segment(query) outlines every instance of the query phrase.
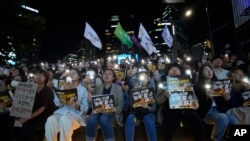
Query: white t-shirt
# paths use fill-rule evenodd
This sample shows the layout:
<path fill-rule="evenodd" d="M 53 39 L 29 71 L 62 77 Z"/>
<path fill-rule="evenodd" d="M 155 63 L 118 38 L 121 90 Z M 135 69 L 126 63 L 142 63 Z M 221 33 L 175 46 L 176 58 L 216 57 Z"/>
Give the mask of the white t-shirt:
<path fill-rule="evenodd" d="M 214 70 L 215 76 L 218 78 L 216 79 L 222 80 L 223 79 L 227 79 L 228 78 L 229 70 L 223 69 L 219 70 Z"/>

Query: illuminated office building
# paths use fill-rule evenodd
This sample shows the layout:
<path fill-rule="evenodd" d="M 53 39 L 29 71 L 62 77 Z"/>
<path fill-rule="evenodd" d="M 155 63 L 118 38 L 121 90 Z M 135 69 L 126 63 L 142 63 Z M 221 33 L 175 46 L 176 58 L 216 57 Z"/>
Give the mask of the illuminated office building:
<path fill-rule="evenodd" d="M 162 55 L 163 54 L 167 54 L 172 57 L 172 59 L 174 62 L 176 58 L 181 57 L 185 54 L 189 54 L 190 52 L 190 47 L 189 43 L 185 29 L 186 29 L 186 27 L 185 23 L 181 20 L 179 10 L 172 5 L 170 4 L 169 4 L 164 7 L 162 15 L 159 18 L 154 20 L 154 27 L 150 32 L 154 41 L 155 45 Z M 163 28 L 167 25 L 168 28 L 173 39 L 173 46 L 169 47 L 164 41 L 161 35 L 163 30 Z"/>
<path fill-rule="evenodd" d="M 23 49 L 24 50 L 20 52 L 20 48 L 26 48 L 23 46 L 25 45 L 20 46 L 20 39 L 18 34 L 17 33 L 20 32 L 19 29 L 16 34 L 11 33 L 13 28 L 12 25 L 14 23 L 16 24 L 20 24 L 23 29 L 27 27 L 26 25 L 21 25 L 26 23 L 28 18 L 32 17 L 28 15 L 37 16 L 39 16 L 39 10 L 36 9 L 24 4 L 19 4 L 16 8 L 20 9 L 15 11 L 18 11 L 14 14 L 9 14 L 9 16 L 13 16 L 8 19 L 12 19 L 12 23 L 7 25 L 3 24 L 6 29 L 2 31 L 1 30 L 0 39 L 1 48 L 0 53 L 0 62 L 3 63 L 14 65 L 18 63 L 27 62 L 30 60 L 34 61 L 37 60 L 36 52 L 35 51 L 31 52 L 27 52 Z M 32 48 L 39 45 L 36 37 L 32 36 L 29 41 Z M 18 19 L 21 22 L 17 21 L 14 21 Z M 11 28 L 10 29 L 12 30 L 5 30 L 7 29 Z M 5 21 L 3 22 L 7 21 L 9 20 L 3 20 Z M 20 25 L 16 25 L 14 26 L 18 26 Z M 28 21 L 30 22 L 29 24 L 32 22 Z"/>
<path fill-rule="evenodd" d="M 249 35 L 250 31 L 250 1 L 248 0 L 231 0 L 232 4 L 234 20 L 235 29 L 234 40 L 235 45 L 234 46 L 235 50 L 237 50 L 242 53 L 248 51 L 250 51 L 249 47 L 250 45 L 250 39 Z"/>
<path fill-rule="evenodd" d="M 178 13 L 179 12 L 174 6 L 170 5 L 166 5 L 166 6 L 163 11 L 162 16 L 159 16 L 159 18 L 155 18 L 152 22 L 144 23 L 142 23 L 146 29 L 154 44 L 159 53 L 158 55 L 166 54 L 171 55 L 173 55 L 173 58 L 176 58 L 184 54 L 188 54 L 190 50 L 187 37 L 186 38 L 185 30 L 185 26 L 183 22 L 183 21 L 178 20 L 180 19 Z M 126 46 L 122 44 L 120 40 L 116 37 L 115 37 L 114 33 L 117 23 L 121 20 L 120 17 L 115 15 L 116 16 L 112 16 L 110 21 L 109 22 L 109 26 L 106 30 L 105 33 L 106 41 L 105 46 L 106 44 L 106 53 L 107 55 L 116 54 L 127 52 L 142 52 L 141 55 L 148 56 L 146 52 L 142 49 L 143 50 L 140 50 L 134 45 L 132 50 L 127 48 Z M 162 31 L 166 24 L 167 24 L 170 32 L 174 39 L 174 43 L 173 47 L 168 47 L 166 43 L 164 41 L 161 36 Z M 126 32 L 130 35 L 134 34 L 136 32 L 132 30 L 139 30 L 139 25 L 138 23 L 138 28 L 130 30 L 125 29 Z M 128 20 L 127 24 L 128 23 L 132 24 Z M 121 23 L 122 26 L 125 23 Z"/>
<path fill-rule="evenodd" d="M 108 22 L 107 27 L 105 31 L 105 39 L 106 55 L 112 55 L 122 53 L 126 53 L 130 51 L 131 50 L 127 48 L 126 45 L 122 44 L 122 42 L 115 36 L 114 32 L 117 26 L 118 22 L 120 22 L 120 23 L 123 28 L 128 34 L 128 35 L 132 35 L 134 32 L 133 30 L 129 29 L 125 29 L 123 25 L 126 23 L 129 23 L 129 21 L 121 22 L 120 20 L 121 20 L 119 15 L 113 15 L 109 21 Z"/>

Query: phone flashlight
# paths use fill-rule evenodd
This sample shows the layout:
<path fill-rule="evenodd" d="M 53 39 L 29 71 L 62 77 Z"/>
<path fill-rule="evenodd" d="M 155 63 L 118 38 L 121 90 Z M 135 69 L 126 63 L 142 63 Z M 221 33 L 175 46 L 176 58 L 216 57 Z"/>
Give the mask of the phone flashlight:
<path fill-rule="evenodd" d="M 205 84 L 204 88 L 205 86 L 205 89 L 210 89 L 211 87 L 211 85 L 209 84 Z"/>

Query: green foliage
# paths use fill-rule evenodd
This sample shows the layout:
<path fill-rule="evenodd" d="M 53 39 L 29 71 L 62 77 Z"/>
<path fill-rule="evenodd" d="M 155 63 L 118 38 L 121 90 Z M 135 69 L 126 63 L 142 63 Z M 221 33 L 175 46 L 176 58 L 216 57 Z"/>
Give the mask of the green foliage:
<path fill-rule="evenodd" d="M 18 56 L 19 51 L 20 52 L 24 52 L 29 53 L 38 51 L 40 46 L 39 39 L 40 35 L 45 31 L 45 20 L 43 17 L 39 16 L 39 13 L 34 13 L 25 9 L 24 9 L 20 6 L 28 1 L 26 0 L 1 0 L 0 3 L 0 16 L 1 20 L 0 33 L 0 48 L 8 50 L 8 48 L 14 47 Z"/>

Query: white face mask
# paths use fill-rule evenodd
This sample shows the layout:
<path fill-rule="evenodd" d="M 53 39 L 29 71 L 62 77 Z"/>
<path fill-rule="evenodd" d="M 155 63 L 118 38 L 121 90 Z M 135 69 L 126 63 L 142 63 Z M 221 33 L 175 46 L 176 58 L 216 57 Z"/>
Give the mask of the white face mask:
<path fill-rule="evenodd" d="M 17 87 L 19 83 L 19 81 L 13 80 L 11 82 L 11 86 L 13 87 Z"/>

